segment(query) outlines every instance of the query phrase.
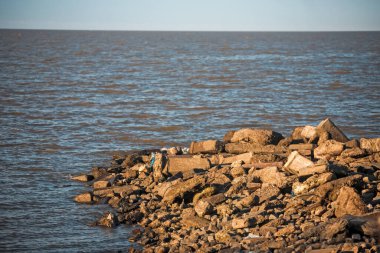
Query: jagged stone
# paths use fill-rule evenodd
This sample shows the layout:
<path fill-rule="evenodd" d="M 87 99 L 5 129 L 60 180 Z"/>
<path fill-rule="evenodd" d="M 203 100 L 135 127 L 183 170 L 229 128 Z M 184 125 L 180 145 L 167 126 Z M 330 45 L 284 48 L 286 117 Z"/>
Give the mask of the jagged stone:
<path fill-rule="evenodd" d="M 288 157 L 287 161 L 283 168 L 284 170 L 289 172 L 293 174 L 297 174 L 300 173 L 301 170 L 314 165 L 314 163 L 310 160 L 300 155 L 297 151 L 293 151 Z"/>
<path fill-rule="evenodd" d="M 316 130 L 320 132 L 323 131 L 328 132 L 332 139 L 333 139 L 339 142 L 343 142 L 342 143 L 349 141 L 349 140 L 343 132 L 328 118 L 324 119 L 326 120 L 321 121 L 319 125 L 317 126 Z"/>
<path fill-rule="evenodd" d="M 365 204 L 362 200 L 360 196 L 352 187 L 344 186 L 340 189 L 337 199 L 332 204 L 335 209 L 335 216 L 339 218 L 347 214 L 354 215 L 362 215 L 366 213 L 367 212 L 367 208 Z"/>

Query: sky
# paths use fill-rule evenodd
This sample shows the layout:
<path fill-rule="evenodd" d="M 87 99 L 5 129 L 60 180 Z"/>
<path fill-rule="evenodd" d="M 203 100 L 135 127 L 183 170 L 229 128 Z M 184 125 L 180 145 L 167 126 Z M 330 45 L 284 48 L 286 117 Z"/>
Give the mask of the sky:
<path fill-rule="evenodd" d="M 35 29 L 101 30 L 175 30 L 198 31 L 363 31 L 380 31 L 380 0 L 0 0 L 0 28 Z"/>

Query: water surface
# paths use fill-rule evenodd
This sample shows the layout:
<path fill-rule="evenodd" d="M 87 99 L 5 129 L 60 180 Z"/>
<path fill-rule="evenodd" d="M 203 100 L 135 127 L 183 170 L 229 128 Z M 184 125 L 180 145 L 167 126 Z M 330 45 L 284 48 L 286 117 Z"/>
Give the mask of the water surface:
<path fill-rule="evenodd" d="M 45 252 L 127 250 L 130 228 L 122 226 L 114 230 L 87 226 L 107 208 L 101 205 L 90 207 L 73 203 L 72 197 L 84 190 L 83 185 L 69 180 L 70 175 L 88 171 L 92 166 L 102 164 L 109 159 L 112 151 L 189 144 L 191 140 L 215 138 L 221 139 L 226 131 L 243 127 L 264 127 L 288 134 L 294 126 L 317 123 L 325 117 L 331 117 L 351 138 L 379 136 L 380 114 L 380 33 L 217 33 L 167 32 L 102 32 L 1 30 L 0 35 L 0 179 L 0 247 L 2 251 Z"/>

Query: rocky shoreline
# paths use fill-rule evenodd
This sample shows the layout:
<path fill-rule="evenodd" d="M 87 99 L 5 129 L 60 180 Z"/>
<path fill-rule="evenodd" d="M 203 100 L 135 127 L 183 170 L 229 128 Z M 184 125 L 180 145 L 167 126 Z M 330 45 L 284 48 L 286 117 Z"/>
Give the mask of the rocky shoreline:
<path fill-rule="evenodd" d="M 165 149 L 133 151 L 114 155 L 110 167 L 93 167 L 91 173 L 73 177 L 74 180 L 91 183 L 92 190 L 74 197 L 76 202 L 89 204 L 108 203 L 116 211 L 107 213 L 97 221 L 96 225 L 114 227 L 120 224 L 139 224 L 129 240 L 140 244 L 145 252 L 334 252 L 380 252 L 380 138 L 349 140 L 341 130 L 329 119 L 325 119 L 317 126 L 298 127 L 286 138 L 274 131 L 248 128 L 227 132 L 222 141 L 216 140 L 192 142 L 189 149 L 177 147 Z M 132 252 L 140 249 L 129 248 Z"/>

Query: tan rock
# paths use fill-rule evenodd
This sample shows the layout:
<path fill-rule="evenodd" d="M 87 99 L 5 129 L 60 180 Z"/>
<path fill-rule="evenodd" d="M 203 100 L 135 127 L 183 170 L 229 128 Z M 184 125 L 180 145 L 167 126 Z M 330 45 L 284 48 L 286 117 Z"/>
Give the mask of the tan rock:
<path fill-rule="evenodd" d="M 280 188 L 282 188 L 286 186 L 287 182 L 287 178 L 284 173 L 278 171 L 277 167 L 269 167 L 262 169 L 253 171 L 252 176 L 260 179 L 261 182 L 275 185 Z"/>
<path fill-rule="evenodd" d="M 232 137 L 230 141 L 233 142 L 238 142 L 243 141 L 251 143 L 256 143 L 262 145 L 267 145 L 272 144 L 276 145 L 281 139 L 283 139 L 282 135 L 278 133 L 271 130 L 254 129 L 246 128 L 245 129 L 241 129 L 235 132 Z"/>
<path fill-rule="evenodd" d="M 298 182 L 293 183 L 292 190 L 294 194 L 298 195 L 303 194 L 314 188 L 319 186 L 336 178 L 334 174 L 330 172 L 326 172 L 328 173 L 319 174 L 312 176 L 302 183 Z"/>
<path fill-rule="evenodd" d="M 223 142 L 228 143 L 232 140 L 231 139 L 236 131 L 229 131 L 224 135 Z"/>
<path fill-rule="evenodd" d="M 243 166 L 239 166 L 237 167 L 233 167 L 230 172 L 232 177 L 236 178 L 246 174 L 245 169 L 244 170 Z"/>
<path fill-rule="evenodd" d="M 362 200 L 360 196 L 352 187 L 344 186 L 340 189 L 340 191 L 337 200 L 332 204 L 335 209 L 335 216 L 337 217 L 341 217 L 347 214 L 354 215 L 362 215 L 366 213 L 367 212 L 367 208 L 365 204 Z"/>
<path fill-rule="evenodd" d="M 208 202 L 213 206 L 215 206 L 225 201 L 226 199 L 223 193 L 218 193 L 220 194 L 213 195 L 209 197 L 204 198 L 203 200 Z"/>
<path fill-rule="evenodd" d="M 326 164 L 318 164 L 320 165 L 316 165 L 305 168 L 299 171 L 298 175 L 299 177 L 304 176 L 312 175 L 315 174 L 319 174 L 324 173 L 329 171 L 329 166 Z"/>
<path fill-rule="evenodd" d="M 163 201 L 166 203 L 172 203 L 178 198 L 182 198 L 185 193 L 189 192 L 193 192 L 205 184 L 205 178 L 201 176 L 194 176 L 194 177 L 188 180 L 181 182 L 178 183 L 169 188 L 165 193 L 163 197 Z"/>
<path fill-rule="evenodd" d="M 91 175 L 77 175 L 79 176 L 75 176 L 70 179 L 78 181 L 83 182 L 88 182 L 94 179 L 95 178 Z"/>
<path fill-rule="evenodd" d="M 361 138 L 360 141 L 360 147 L 365 150 L 371 153 L 373 153 L 380 152 L 380 138 L 375 138 L 371 139 Z"/>
<path fill-rule="evenodd" d="M 239 154 L 239 155 L 223 157 L 219 160 L 220 164 L 232 164 L 233 162 L 241 160 L 242 161 L 247 164 L 251 163 L 252 160 L 254 156 L 253 153 L 249 152 L 247 153 Z"/>
<path fill-rule="evenodd" d="M 237 229 L 248 228 L 253 226 L 254 224 L 254 219 L 253 219 L 250 217 L 246 217 L 244 218 L 234 218 L 232 221 L 232 228 Z"/>
<path fill-rule="evenodd" d="M 268 154 L 283 153 L 285 152 L 285 148 L 280 146 L 270 145 L 265 145 L 265 146 L 255 143 L 237 142 L 239 143 L 226 143 L 225 148 L 226 152 L 234 154 L 240 154 L 244 153 L 251 152 L 255 154 Z"/>
<path fill-rule="evenodd" d="M 333 139 L 339 142 L 344 142 L 342 143 L 349 141 L 349 140 L 343 132 L 328 118 L 324 119 L 326 120 L 321 121 L 317 128 L 316 128 L 318 132 L 324 131 L 328 132 L 332 139 Z"/>
<path fill-rule="evenodd" d="M 348 221 L 351 228 L 367 236 L 374 237 L 379 241 L 380 239 L 380 213 L 379 211 L 368 214 L 359 216 L 355 216 L 349 215 L 344 217 L 348 220 Z"/>
<path fill-rule="evenodd" d="M 115 193 L 117 194 L 124 195 L 128 195 L 133 193 L 133 192 L 141 190 L 140 187 L 133 185 L 126 185 L 122 186 L 113 186 L 105 188 L 94 189 L 93 194 L 100 197 L 113 197 Z"/>
<path fill-rule="evenodd" d="M 297 151 L 293 151 L 288 157 L 287 161 L 283 168 L 284 170 L 289 172 L 293 174 L 298 174 L 301 170 L 314 165 L 314 163 L 310 160 L 300 155 Z"/>
<path fill-rule="evenodd" d="M 182 218 L 181 221 L 182 225 L 188 228 L 190 227 L 199 228 L 205 227 L 209 225 L 210 221 L 206 219 L 200 217 L 196 215 L 195 211 L 191 208 L 187 208 L 182 211 L 181 218 Z"/>
<path fill-rule="evenodd" d="M 314 150 L 314 157 L 320 159 L 328 159 L 333 156 L 337 156 L 341 154 L 344 149 L 344 144 L 340 142 L 338 142 L 334 140 L 327 140 L 319 146 Z"/>
<path fill-rule="evenodd" d="M 223 230 L 216 232 L 215 235 L 215 240 L 221 243 L 227 244 L 232 241 L 232 237 L 231 236 L 227 231 Z"/>
<path fill-rule="evenodd" d="M 331 200 L 335 201 L 337 197 L 340 192 L 340 188 L 344 186 L 351 186 L 355 185 L 362 180 L 363 176 L 358 174 L 350 176 L 349 176 L 333 180 L 317 187 L 314 191 L 313 193 L 323 199 L 327 197 Z"/>
<path fill-rule="evenodd" d="M 201 199 L 197 201 L 194 207 L 195 212 L 196 212 L 199 217 L 203 217 L 204 215 L 211 214 L 213 210 L 213 206 L 207 201 Z"/>
<path fill-rule="evenodd" d="M 259 203 L 261 203 L 269 199 L 271 199 L 278 196 L 280 193 L 280 189 L 277 187 L 273 185 L 266 185 L 261 188 L 257 190 L 256 190 L 254 194 L 259 198 Z"/>
<path fill-rule="evenodd" d="M 295 226 L 291 224 L 292 225 L 289 225 L 277 231 L 274 235 L 277 237 L 278 237 L 290 234 L 294 232 L 295 230 Z"/>
<path fill-rule="evenodd" d="M 293 150 L 312 150 L 316 147 L 315 146 L 314 144 L 293 144 L 289 145 L 288 149 Z"/>
<path fill-rule="evenodd" d="M 309 139 L 313 137 L 317 132 L 316 127 L 307 125 L 302 129 L 300 136 L 301 135 L 302 138 Z"/>
<path fill-rule="evenodd" d="M 74 199 L 76 202 L 81 203 L 85 203 L 89 204 L 93 202 L 93 197 L 92 193 L 88 192 L 89 193 L 84 193 L 77 195 Z"/>
<path fill-rule="evenodd" d="M 206 170 L 210 169 L 211 165 L 210 161 L 206 158 L 203 158 L 199 156 L 179 155 L 175 155 L 177 156 L 168 156 L 168 172 L 172 175 L 174 175 L 179 172 L 183 172 L 195 169 L 201 169 Z"/>
<path fill-rule="evenodd" d="M 362 157 L 366 155 L 366 151 L 358 147 L 354 147 L 354 148 L 347 149 L 342 152 L 341 155 L 344 158 L 350 157 L 354 158 L 358 158 Z"/>
<path fill-rule="evenodd" d="M 162 153 L 156 152 L 158 153 L 154 153 L 152 159 L 154 159 L 153 168 L 153 177 L 155 182 L 158 182 L 164 179 L 164 173 L 165 167 L 167 163 L 167 158 Z"/>
<path fill-rule="evenodd" d="M 109 187 L 111 185 L 109 181 L 99 180 L 100 181 L 95 181 L 93 184 L 93 188 L 96 189 Z"/>
<path fill-rule="evenodd" d="M 295 130 L 292 131 L 291 138 L 293 140 L 301 140 L 303 139 L 302 132 L 304 128 L 304 126 L 300 126 L 293 129 Z"/>
<path fill-rule="evenodd" d="M 190 146 L 189 153 L 192 154 L 215 154 L 221 152 L 223 149 L 223 145 L 220 141 L 216 140 L 209 140 L 205 141 L 197 142 L 192 142 Z"/>
<path fill-rule="evenodd" d="M 198 200 L 208 197 L 209 197 L 213 194 L 214 194 L 216 190 L 215 187 L 208 187 L 204 189 L 200 192 L 194 195 L 193 202 L 193 204 L 195 204 L 199 201 Z"/>

